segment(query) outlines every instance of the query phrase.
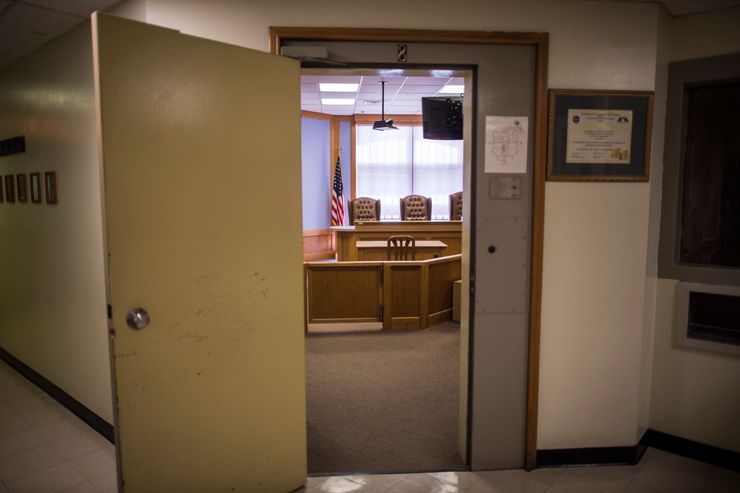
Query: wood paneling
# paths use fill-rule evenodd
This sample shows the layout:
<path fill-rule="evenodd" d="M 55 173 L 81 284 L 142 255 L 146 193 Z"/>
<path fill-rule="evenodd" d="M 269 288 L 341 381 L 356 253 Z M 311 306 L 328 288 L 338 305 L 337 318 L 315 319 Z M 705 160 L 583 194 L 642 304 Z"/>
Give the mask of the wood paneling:
<path fill-rule="evenodd" d="M 334 258 L 335 254 L 334 239 L 334 235 L 330 229 L 323 229 L 319 230 L 305 230 L 303 233 L 303 261 L 313 261 Z"/>
<path fill-rule="evenodd" d="M 392 303 L 389 311 L 391 318 L 396 317 L 420 317 L 420 303 L 422 295 L 420 288 L 421 270 L 421 265 L 407 266 L 403 266 L 388 264 L 387 265 L 391 272 L 390 283 L 386 286 L 390 288 Z"/>
<path fill-rule="evenodd" d="M 383 320 L 383 329 L 419 329 L 452 318 L 452 283 L 460 277 L 462 254 L 420 261 L 352 262 L 308 262 L 304 264 L 306 279 L 306 300 L 309 323 L 349 322 L 366 322 Z"/>
<path fill-rule="evenodd" d="M 345 322 L 371 322 L 380 320 L 380 312 L 382 263 L 309 263 L 306 270 L 307 275 L 308 323 Z"/>
<path fill-rule="evenodd" d="M 356 241 L 373 240 L 384 240 L 393 235 L 413 235 L 417 240 L 438 240 L 448 245 L 441 253 L 444 257 L 461 253 L 462 244 L 461 237 L 461 221 L 382 221 L 375 222 L 357 223 L 353 229 L 334 230 L 338 260 L 343 261 L 359 260 L 356 245 Z"/>
<path fill-rule="evenodd" d="M 439 259 L 437 262 L 428 264 L 429 273 L 428 292 L 430 318 L 435 316 L 434 320 L 438 321 L 451 319 L 453 302 L 453 283 L 461 278 L 461 263 L 450 260 Z"/>

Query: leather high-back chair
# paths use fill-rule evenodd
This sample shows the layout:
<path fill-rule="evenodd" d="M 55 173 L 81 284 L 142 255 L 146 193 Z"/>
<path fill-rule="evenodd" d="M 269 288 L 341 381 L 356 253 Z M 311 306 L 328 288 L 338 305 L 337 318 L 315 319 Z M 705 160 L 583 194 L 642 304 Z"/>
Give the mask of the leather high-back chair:
<path fill-rule="evenodd" d="M 387 256 L 388 260 L 415 260 L 415 239 L 413 236 L 401 235 L 396 235 L 388 238 L 387 243 Z"/>
<path fill-rule="evenodd" d="M 349 224 L 352 225 L 358 222 L 379 221 L 380 219 L 380 200 L 367 197 L 359 197 L 350 201 L 349 214 Z"/>
<path fill-rule="evenodd" d="M 400 199 L 401 220 L 430 220 L 431 218 L 432 205 L 431 198 L 418 195 L 409 195 Z"/>
<path fill-rule="evenodd" d="M 450 220 L 461 220 L 462 218 L 463 196 L 463 192 L 461 191 L 449 195 L 450 207 Z"/>

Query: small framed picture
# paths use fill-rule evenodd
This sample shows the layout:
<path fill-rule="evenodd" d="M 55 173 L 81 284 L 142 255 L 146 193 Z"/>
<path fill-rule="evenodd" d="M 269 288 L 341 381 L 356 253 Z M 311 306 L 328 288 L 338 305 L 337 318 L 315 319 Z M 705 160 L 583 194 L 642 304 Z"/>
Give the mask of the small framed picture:
<path fill-rule="evenodd" d="M 8 203 L 15 203 L 15 180 L 13 175 L 4 175 L 5 193 L 5 198 Z"/>
<path fill-rule="evenodd" d="M 17 196 L 19 202 L 28 202 L 26 175 L 24 174 L 16 174 L 17 182 Z"/>
<path fill-rule="evenodd" d="M 51 204 L 57 204 L 58 197 L 56 179 L 56 173 L 53 171 L 49 172 L 45 172 L 45 183 L 46 199 L 46 203 Z"/>
<path fill-rule="evenodd" d="M 42 203 L 41 190 L 40 173 L 36 172 L 30 174 L 30 197 L 32 203 Z"/>

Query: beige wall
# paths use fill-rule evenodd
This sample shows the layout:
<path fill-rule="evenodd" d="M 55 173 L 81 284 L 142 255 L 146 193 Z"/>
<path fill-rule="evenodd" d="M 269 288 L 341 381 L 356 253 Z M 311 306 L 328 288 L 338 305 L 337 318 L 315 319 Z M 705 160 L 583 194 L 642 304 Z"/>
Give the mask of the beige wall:
<path fill-rule="evenodd" d="M 671 25 L 671 61 L 677 61 L 736 53 L 740 52 L 740 7 L 733 7 L 705 13 L 678 17 L 673 19 Z"/>
<path fill-rule="evenodd" d="M 59 205 L 24 203 L 0 204 L 0 230 L 4 239 L 0 243 L 0 272 L 4 273 L 0 287 L 0 312 L 3 317 L 0 346 L 40 373 L 107 421 L 112 422 L 112 409 L 104 275 L 100 185 L 100 173 L 97 154 L 90 26 L 88 22 L 69 35 L 48 44 L 0 72 L 0 136 L 22 135 L 26 137 L 27 153 L 0 158 L 0 174 L 57 171 Z"/>
<path fill-rule="evenodd" d="M 540 407 L 538 449 L 553 448 L 634 445 L 638 437 L 638 416 L 641 404 L 640 384 L 643 361 L 645 338 L 644 311 L 653 298 L 645 297 L 652 184 L 547 183 Z M 330 0 L 306 8 L 304 1 L 288 0 L 273 3 L 258 2 L 146 0 L 146 22 L 179 29 L 187 33 L 263 50 L 268 50 L 268 27 L 286 25 L 518 31 L 543 31 L 550 32 L 549 86 L 553 88 L 574 88 L 655 90 L 659 7 L 654 4 L 610 2 L 468 1 L 450 17 L 447 5 L 418 0 L 402 2 L 382 1 L 362 4 Z M 652 180 L 660 180 L 660 170 L 653 171 Z"/>
<path fill-rule="evenodd" d="M 675 347 L 672 341 L 675 315 L 675 296 L 677 281 L 660 279 L 658 283 L 658 296 L 655 339 L 655 347 L 650 424 L 652 429 L 730 450 L 740 453 L 740 427 L 737 423 L 740 406 L 740 357 L 706 351 Z"/>
<path fill-rule="evenodd" d="M 649 421 L 650 428 L 704 443 L 740 452 L 740 429 L 737 425 L 737 414 L 740 409 L 740 358 L 711 352 L 675 347 L 672 338 L 674 326 L 676 280 L 658 279 L 655 288 L 657 300 L 655 319 L 655 335 Z M 740 52 L 740 7 L 671 19 L 669 61 L 678 61 Z M 674 162 L 664 166 L 676 166 Z"/>

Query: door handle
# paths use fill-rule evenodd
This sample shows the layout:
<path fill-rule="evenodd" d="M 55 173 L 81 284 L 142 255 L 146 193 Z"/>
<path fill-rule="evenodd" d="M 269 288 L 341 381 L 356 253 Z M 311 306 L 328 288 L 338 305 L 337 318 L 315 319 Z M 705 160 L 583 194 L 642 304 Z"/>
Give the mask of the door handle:
<path fill-rule="evenodd" d="M 149 325 L 150 321 L 150 317 L 148 313 L 145 309 L 140 307 L 137 307 L 132 309 L 127 313 L 126 320 L 128 326 L 132 329 L 142 329 Z"/>

